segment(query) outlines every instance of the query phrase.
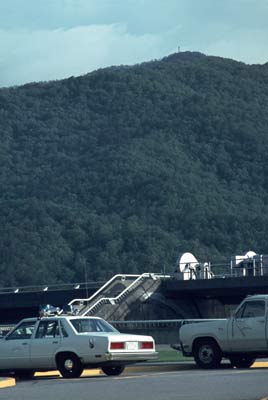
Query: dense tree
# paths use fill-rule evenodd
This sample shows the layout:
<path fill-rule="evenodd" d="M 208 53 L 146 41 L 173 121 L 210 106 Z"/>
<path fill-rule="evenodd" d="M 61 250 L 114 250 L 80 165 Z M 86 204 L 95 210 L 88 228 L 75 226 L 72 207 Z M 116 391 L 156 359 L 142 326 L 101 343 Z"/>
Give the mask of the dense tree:
<path fill-rule="evenodd" d="M 136 273 L 150 271 L 172 270 L 178 253 L 191 250 L 199 259 L 215 261 L 250 249 L 263 253 L 268 252 L 268 165 L 266 158 L 268 147 L 268 65 L 247 65 L 230 60 L 187 52 L 175 54 L 163 59 L 130 67 L 114 67 L 96 71 L 81 77 L 46 83 L 36 83 L 0 90 L 0 188 L 0 286 L 82 281 L 86 277 L 96 280 L 106 279 L 116 273 Z"/>

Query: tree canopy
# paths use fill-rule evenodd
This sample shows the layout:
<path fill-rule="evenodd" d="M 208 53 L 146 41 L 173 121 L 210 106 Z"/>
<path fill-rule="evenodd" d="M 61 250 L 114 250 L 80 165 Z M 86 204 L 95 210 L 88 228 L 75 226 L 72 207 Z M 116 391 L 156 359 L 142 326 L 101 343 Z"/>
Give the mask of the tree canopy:
<path fill-rule="evenodd" d="M 0 89 L 0 207 L 0 285 L 4 286 L 83 281 L 86 273 L 89 280 L 104 280 L 116 273 L 160 272 L 164 268 L 171 272 L 179 252 L 192 251 L 199 260 L 218 260 L 251 250 L 264 254 L 268 252 L 268 164 L 266 158 L 268 151 L 268 65 L 248 65 L 231 60 L 186 52 L 174 54 L 166 58 L 129 67 L 124 66 L 101 69 L 80 77 Z"/>

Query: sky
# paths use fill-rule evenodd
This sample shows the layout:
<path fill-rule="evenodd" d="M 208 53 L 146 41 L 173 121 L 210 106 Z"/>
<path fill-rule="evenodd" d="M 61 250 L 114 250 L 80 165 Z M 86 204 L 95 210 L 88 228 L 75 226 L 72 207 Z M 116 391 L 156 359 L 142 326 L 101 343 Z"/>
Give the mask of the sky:
<path fill-rule="evenodd" d="M 177 51 L 199 51 L 206 54 L 230 58 L 250 64 L 262 64 L 268 62 L 268 0 L 0 0 L 0 87 L 19 85 L 30 82 L 53 80 L 82 75 L 97 69 L 113 65 L 129 65 L 161 58 Z"/>

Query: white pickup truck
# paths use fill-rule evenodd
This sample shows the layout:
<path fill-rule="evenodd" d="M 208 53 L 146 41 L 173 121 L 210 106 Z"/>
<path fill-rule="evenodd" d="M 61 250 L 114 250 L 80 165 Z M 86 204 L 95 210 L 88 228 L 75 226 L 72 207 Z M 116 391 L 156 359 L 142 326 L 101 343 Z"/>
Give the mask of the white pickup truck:
<path fill-rule="evenodd" d="M 268 295 L 253 295 L 246 298 L 238 307 L 231 318 L 219 320 L 213 320 L 206 322 L 184 324 L 180 329 L 180 349 L 185 356 L 193 356 L 197 365 L 202 368 L 218 368 L 223 357 L 229 359 L 233 367 L 242 368 L 249 368 L 254 362 L 256 358 L 268 357 Z"/>

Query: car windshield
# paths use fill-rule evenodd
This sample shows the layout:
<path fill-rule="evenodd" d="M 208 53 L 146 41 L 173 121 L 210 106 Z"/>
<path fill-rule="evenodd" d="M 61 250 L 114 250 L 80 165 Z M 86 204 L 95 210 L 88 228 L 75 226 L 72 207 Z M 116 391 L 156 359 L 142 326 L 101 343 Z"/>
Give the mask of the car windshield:
<path fill-rule="evenodd" d="M 78 333 L 97 332 L 118 332 L 114 327 L 105 321 L 100 319 L 88 319 L 85 318 L 81 319 L 74 319 L 70 320 L 71 323 L 75 329 Z"/>

